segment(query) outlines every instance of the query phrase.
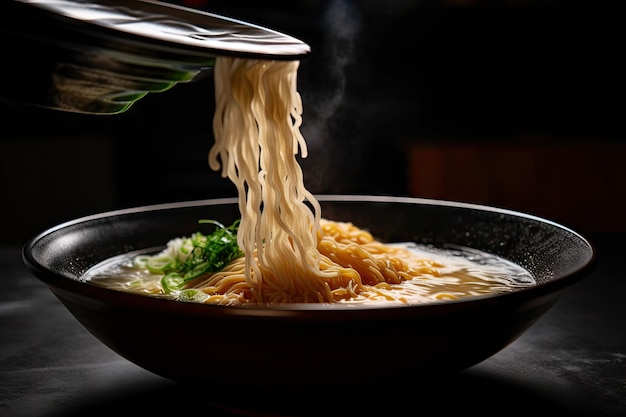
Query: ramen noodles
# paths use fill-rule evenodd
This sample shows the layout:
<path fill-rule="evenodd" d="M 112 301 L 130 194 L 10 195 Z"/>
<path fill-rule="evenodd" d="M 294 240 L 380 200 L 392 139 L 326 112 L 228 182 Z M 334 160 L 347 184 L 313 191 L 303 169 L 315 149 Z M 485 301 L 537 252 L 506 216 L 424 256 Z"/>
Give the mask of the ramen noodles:
<path fill-rule="evenodd" d="M 297 157 L 307 158 L 306 142 L 300 131 L 303 108 L 297 85 L 298 61 L 275 61 L 219 57 L 214 67 L 216 106 L 213 122 L 215 142 L 208 154 L 209 166 L 231 180 L 237 189 L 240 218 L 235 239 L 242 253 L 219 270 L 190 280 L 182 288 L 169 291 L 159 284 L 159 274 L 147 273 L 140 262 L 119 263 L 117 273 L 122 269 L 127 279 L 120 280 L 100 269 L 93 281 L 115 288 L 194 301 L 229 305 L 258 304 L 362 302 L 373 301 L 412 303 L 510 290 L 533 282 L 528 273 L 511 272 L 511 264 L 504 273 L 485 274 L 490 268 L 476 271 L 475 264 L 452 262 L 452 257 L 423 253 L 407 246 L 386 244 L 375 240 L 371 234 L 355 225 L 322 218 L 321 207 L 315 196 L 306 189 Z M 171 241 L 164 252 L 153 255 L 160 258 L 181 248 L 182 239 Z"/>
<path fill-rule="evenodd" d="M 521 288 L 534 285 L 535 281 L 525 269 L 516 264 L 496 256 L 478 250 L 460 247 L 439 248 L 409 243 L 386 244 L 375 240 L 370 233 L 349 223 L 335 222 L 321 219 L 322 233 L 319 249 L 322 260 L 321 267 L 344 268 L 344 273 L 337 275 L 337 279 L 325 282 L 328 300 L 334 303 L 370 304 L 377 303 L 412 304 L 463 299 L 467 297 L 509 292 Z M 257 304 L 261 301 L 244 274 L 246 266 L 245 257 L 238 257 L 218 272 L 202 275 L 189 282 L 182 290 L 167 292 L 162 285 L 163 274 L 152 272 L 147 265 L 148 259 L 161 263 L 183 253 L 189 253 L 192 247 L 181 250 L 190 240 L 183 238 L 175 238 L 168 242 L 167 247 L 160 252 L 149 254 L 126 254 L 98 265 L 87 273 L 86 279 L 97 285 L 112 289 L 157 297 L 187 301 L 227 305 L 242 305 Z M 291 298 L 284 299 L 285 293 L 275 289 L 273 294 L 268 291 L 265 295 L 275 303 L 319 301 L 304 298 L 305 290 L 290 294 Z"/>

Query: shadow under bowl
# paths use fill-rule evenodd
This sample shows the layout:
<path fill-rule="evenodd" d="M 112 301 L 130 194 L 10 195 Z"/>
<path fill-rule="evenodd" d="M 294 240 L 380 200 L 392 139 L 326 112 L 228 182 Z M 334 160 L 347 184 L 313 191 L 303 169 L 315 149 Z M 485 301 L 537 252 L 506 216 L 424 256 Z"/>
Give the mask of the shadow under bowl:
<path fill-rule="evenodd" d="M 458 245 L 492 253 L 526 268 L 536 279 L 537 285 L 507 293 L 450 301 L 390 307 L 330 305 L 286 306 L 278 308 L 232 307 L 179 302 L 110 290 L 81 281 L 81 276 L 96 264 L 119 255 L 150 248 L 162 248 L 168 240 L 196 232 L 199 219 L 215 219 L 228 224 L 240 217 L 236 199 L 219 199 L 157 205 L 110 212 L 76 219 L 45 231 L 28 241 L 23 248 L 23 259 L 29 271 L 47 285 L 79 322 L 112 350 L 146 370 L 175 381 L 203 386 L 206 396 L 228 404 L 236 403 L 244 393 L 308 397 L 351 386 L 375 386 L 409 376 L 443 378 L 479 363 L 506 347 L 537 321 L 557 301 L 565 289 L 590 273 L 596 262 L 596 251 L 590 242 L 571 229 L 548 220 L 518 212 L 477 205 L 406 197 L 319 195 L 323 218 L 349 222 L 369 230 L 377 239 L 387 242 L 409 241 L 437 246 Z"/>

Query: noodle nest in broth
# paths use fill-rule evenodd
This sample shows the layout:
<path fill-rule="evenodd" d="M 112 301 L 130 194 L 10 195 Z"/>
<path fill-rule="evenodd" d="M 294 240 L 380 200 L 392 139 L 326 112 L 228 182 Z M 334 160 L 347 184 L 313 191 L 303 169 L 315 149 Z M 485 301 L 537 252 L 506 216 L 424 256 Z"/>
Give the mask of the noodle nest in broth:
<path fill-rule="evenodd" d="M 271 271 L 263 271 L 263 280 L 258 280 L 251 271 L 252 281 L 245 275 L 246 261 L 243 256 L 234 259 L 218 272 L 202 274 L 187 282 L 181 289 L 169 291 L 162 284 L 164 273 L 154 271 L 168 263 L 181 263 L 188 260 L 194 248 L 190 238 L 173 238 L 162 251 L 148 255 L 127 255 L 109 260 L 97 266 L 86 274 L 85 279 L 97 285 L 112 289 L 157 297 L 163 297 L 183 301 L 225 305 L 276 305 L 288 303 L 348 303 L 359 304 L 374 303 L 413 304 L 461 299 L 466 297 L 508 292 L 535 284 L 533 277 L 522 267 L 493 255 L 468 248 L 435 248 L 408 243 L 386 244 L 377 240 L 368 232 L 349 223 L 321 219 L 322 235 L 319 242 L 322 270 L 329 273 L 327 278 L 317 281 L 320 285 L 308 287 L 300 286 L 297 277 L 286 282 L 276 280 Z M 250 283 L 264 282 L 263 288 Z M 149 265 L 154 260 L 159 266 Z"/>

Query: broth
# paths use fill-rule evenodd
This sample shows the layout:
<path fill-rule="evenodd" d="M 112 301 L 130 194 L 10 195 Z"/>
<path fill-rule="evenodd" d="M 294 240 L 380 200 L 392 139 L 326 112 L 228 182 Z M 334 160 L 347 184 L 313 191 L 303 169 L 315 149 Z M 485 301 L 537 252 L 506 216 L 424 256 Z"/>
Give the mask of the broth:
<path fill-rule="evenodd" d="M 391 247 L 409 251 L 411 256 L 423 262 L 425 267 L 419 275 L 395 284 L 388 284 L 369 286 L 365 291 L 346 299 L 336 301 L 345 304 L 391 303 L 396 304 L 415 304 L 456 300 L 472 297 L 509 292 L 536 285 L 536 281 L 530 272 L 519 265 L 495 255 L 474 249 L 463 247 L 436 247 L 407 242 L 384 244 Z M 137 266 L 134 261 L 138 256 L 153 255 L 158 254 L 158 249 L 145 253 L 130 253 L 109 259 L 93 267 L 82 278 L 91 284 L 111 289 L 149 296 L 189 302 L 224 304 L 212 301 L 210 295 L 199 296 L 197 291 L 193 297 L 185 290 L 166 293 L 161 286 L 162 274 L 151 273 L 148 269 Z"/>

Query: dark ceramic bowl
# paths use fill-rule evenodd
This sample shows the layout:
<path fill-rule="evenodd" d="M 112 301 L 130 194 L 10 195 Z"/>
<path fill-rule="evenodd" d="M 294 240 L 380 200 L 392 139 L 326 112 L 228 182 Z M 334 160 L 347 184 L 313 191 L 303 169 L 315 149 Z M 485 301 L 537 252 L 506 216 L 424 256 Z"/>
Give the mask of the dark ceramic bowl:
<path fill-rule="evenodd" d="M 79 321 L 102 342 L 128 360 L 156 374 L 183 383 L 201 384 L 206 397 L 222 403 L 235 403 L 242 393 L 260 395 L 280 392 L 282 397 L 296 395 L 310 398 L 352 386 L 380 385 L 410 375 L 445 377 L 476 364 L 505 348 L 547 312 L 569 286 L 589 274 L 597 259 L 593 246 L 578 233 L 551 221 L 521 213 L 477 205 L 411 198 L 368 196 L 319 196 L 324 218 L 355 223 L 383 241 L 412 241 L 434 245 L 455 244 L 492 253 L 522 266 L 533 274 L 539 285 L 504 294 L 417 305 L 393 307 L 294 306 L 283 308 L 241 308 L 178 302 L 119 292 L 80 282 L 81 275 L 100 261 L 131 251 L 163 246 L 169 239 L 195 232 L 199 218 L 213 218 L 228 224 L 240 216 L 235 199 L 221 199 L 150 206 L 95 215 L 68 222 L 43 232 L 26 243 L 22 256 L 29 271 L 45 283 Z"/>

